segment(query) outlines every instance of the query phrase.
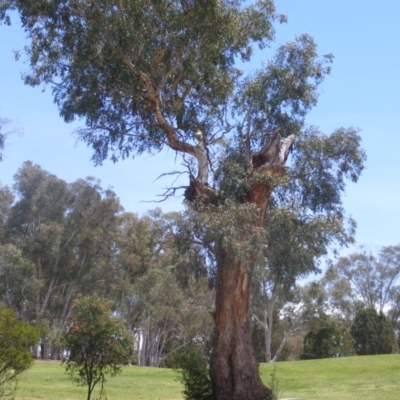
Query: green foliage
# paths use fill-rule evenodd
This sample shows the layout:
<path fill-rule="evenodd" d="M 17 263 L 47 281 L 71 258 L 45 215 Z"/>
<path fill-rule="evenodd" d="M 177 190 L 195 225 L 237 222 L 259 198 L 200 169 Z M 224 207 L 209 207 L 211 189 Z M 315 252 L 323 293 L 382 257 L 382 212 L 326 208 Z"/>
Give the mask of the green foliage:
<path fill-rule="evenodd" d="M 175 370 L 178 372 L 180 382 L 184 385 L 183 395 L 186 400 L 213 400 L 212 387 L 208 366 L 208 357 L 205 355 L 202 347 L 193 343 L 189 343 L 186 347 L 175 352 L 172 358 L 172 364 Z"/>
<path fill-rule="evenodd" d="M 0 307 L 0 397 L 11 395 L 15 390 L 17 386 L 19 376 L 32 365 L 33 361 L 32 356 L 28 347 L 37 344 L 41 333 L 39 329 L 19 320 L 13 310 Z"/>
<path fill-rule="evenodd" d="M 78 293 L 91 293 L 95 290 L 102 293 L 108 292 L 115 276 L 109 267 L 113 259 L 113 248 L 117 240 L 118 216 L 122 209 L 113 191 L 101 189 L 98 181 L 92 178 L 81 179 L 69 184 L 30 162 L 25 162 L 15 176 L 14 190 L 18 201 L 11 203 L 7 192 L 3 189 L 1 211 L 4 219 L 0 249 L 0 258 L 3 279 L 0 283 L 0 293 L 5 304 L 18 311 L 24 319 L 32 321 L 44 320 L 51 327 L 65 329 L 72 298 Z"/>
<path fill-rule="evenodd" d="M 34 297 L 37 292 L 38 286 L 38 281 L 35 277 L 35 269 L 33 264 L 23 256 L 21 249 L 12 244 L 0 244 L 0 306 L 10 307 L 23 318 L 26 319 L 32 315 L 32 303 L 29 301 Z"/>
<path fill-rule="evenodd" d="M 66 364 L 66 369 L 70 374 L 71 378 L 80 385 L 87 386 L 87 400 L 90 400 L 94 388 L 99 382 L 101 386 L 100 397 L 104 394 L 104 384 L 106 380 L 105 375 L 115 376 L 121 372 L 121 365 L 130 363 L 133 353 L 133 341 L 132 336 L 124 327 L 122 321 L 111 315 L 111 310 L 107 301 L 94 295 L 80 298 L 74 303 L 73 316 L 74 324 L 64 338 L 66 347 L 69 354 Z"/>
<path fill-rule="evenodd" d="M 265 231 L 261 228 L 254 226 L 258 211 L 256 205 L 248 203 L 239 204 L 229 200 L 218 208 L 210 207 L 200 207 L 200 212 L 191 208 L 187 210 L 179 221 L 177 235 L 178 239 L 177 244 L 180 253 L 188 257 L 198 257 L 199 252 L 192 254 L 192 244 L 193 240 L 203 245 L 199 250 L 201 256 L 208 261 L 210 268 L 209 276 L 212 283 L 217 266 L 223 267 L 231 265 L 233 261 L 254 264 L 254 254 L 257 253 L 261 254 L 264 243 L 265 235 Z M 244 236 L 247 240 L 242 240 Z"/>
<path fill-rule="evenodd" d="M 341 357 L 354 355 L 354 340 L 345 325 L 340 321 L 326 316 L 325 318 L 317 320 L 312 330 L 305 335 L 304 342 L 304 351 L 301 357 L 303 359 L 313 359 L 337 357 Z"/>
<path fill-rule="evenodd" d="M 254 144 L 261 135 L 265 135 L 266 126 L 271 131 L 281 127 L 283 137 L 292 134 L 299 135 L 304 124 L 304 117 L 311 108 L 316 105 L 318 97 L 318 86 L 330 72 L 330 65 L 334 56 L 329 54 L 322 57 L 318 56 L 316 43 L 310 35 L 303 34 L 291 42 L 279 47 L 274 57 L 261 69 L 245 80 L 239 92 L 239 96 L 235 99 L 237 107 L 247 112 L 249 126 L 254 132 Z"/>
<path fill-rule="evenodd" d="M 396 338 L 392 326 L 383 313 L 378 314 L 375 309 L 366 308 L 358 311 L 351 329 L 351 333 L 355 340 L 355 350 L 358 355 L 390 354 L 395 352 L 397 348 Z"/>
<path fill-rule="evenodd" d="M 26 84 L 52 83 L 55 99 L 65 120 L 70 121 L 77 117 L 86 118 L 87 129 L 81 132 L 82 138 L 94 147 L 96 161 L 101 162 L 111 149 L 113 158 L 160 148 L 164 145 L 163 132 L 154 116 L 152 108 L 144 97 L 143 74 L 147 75 L 162 98 L 163 112 L 170 123 L 176 126 L 187 139 L 196 127 L 206 128 L 218 120 L 212 116 L 222 115 L 224 105 L 234 90 L 235 81 L 240 74 L 235 64 L 238 57 L 245 61 L 250 60 L 253 42 L 264 48 L 274 37 L 272 23 L 277 17 L 272 0 L 263 0 L 253 4 L 244 6 L 242 1 L 236 0 L 188 2 L 182 1 L 148 2 L 144 0 L 129 1 L 97 0 L 94 4 L 64 0 L 50 3 L 46 0 L 36 1 L 17 0 L 6 3 L 20 12 L 23 26 L 28 30 L 32 43 L 28 53 L 31 69 L 25 78 Z"/>
<path fill-rule="evenodd" d="M 315 127 L 309 127 L 296 142 L 296 147 L 293 153 L 293 161 L 291 166 L 293 169 L 295 178 L 287 188 L 298 191 L 298 197 L 301 201 L 303 206 L 315 213 L 322 212 L 336 212 L 340 217 L 341 205 L 341 194 L 345 188 L 345 179 L 356 182 L 364 167 L 364 162 L 366 158 L 365 152 L 360 146 L 361 138 L 357 129 L 353 128 L 341 128 L 328 135 L 324 135 Z"/>

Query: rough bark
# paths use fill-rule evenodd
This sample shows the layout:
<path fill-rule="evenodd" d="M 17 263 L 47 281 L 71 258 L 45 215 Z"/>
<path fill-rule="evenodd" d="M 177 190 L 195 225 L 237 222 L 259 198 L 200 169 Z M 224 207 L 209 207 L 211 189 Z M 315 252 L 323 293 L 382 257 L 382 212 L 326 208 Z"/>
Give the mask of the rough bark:
<path fill-rule="evenodd" d="M 264 400 L 269 398 L 271 391 L 265 387 L 260 378 L 258 368 L 251 341 L 250 310 L 250 297 L 251 279 L 246 265 L 242 263 L 234 263 L 218 269 L 217 276 L 215 322 L 216 326 L 215 341 L 212 355 L 210 373 L 212 381 L 214 398 L 218 400 L 241 400 L 245 399 Z M 219 260 L 221 264 L 229 263 L 228 255 L 222 255 L 223 259 Z"/>

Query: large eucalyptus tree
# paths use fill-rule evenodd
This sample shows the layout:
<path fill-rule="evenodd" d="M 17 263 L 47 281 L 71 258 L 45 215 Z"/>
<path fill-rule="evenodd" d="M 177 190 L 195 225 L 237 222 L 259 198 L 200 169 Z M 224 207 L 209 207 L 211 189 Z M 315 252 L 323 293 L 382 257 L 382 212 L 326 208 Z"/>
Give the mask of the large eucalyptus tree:
<path fill-rule="evenodd" d="M 6 305 L 15 309 L 27 320 L 47 320 L 51 327 L 63 329 L 68 322 L 72 300 L 78 294 L 109 292 L 114 276 L 114 272 L 111 267 L 118 226 L 118 215 L 122 209 L 114 193 L 109 190 L 103 191 L 98 182 L 92 178 L 81 179 L 69 184 L 30 162 L 25 162 L 15 176 L 14 188 L 17 199 L 9 208 L 0 245 L 0 254 L 1 262 L 4 266 L 1 271 L 3 281 L 0 285 L 0 294 L 9 299 Z"/>
<path fill-rule="evenodd" d="M 180 153 L 187 164 L 190 178 L 184 194 L 190 209 L 194 238 L 204 246 L 215 266 L 216 299 L 214 317 L 216 330 L 215 343 L 210 366 L 214 397 L 218 399 L 265 399 L 270 391 L 261 382 L 250 339 L 250 295 L 252 266 L 263 258 L 267 207 L 274 187 L 285 185 L 274 197 L 274 203 L 287 205 L 301 203 L 309 215 L 316 212 L 322 222 L 331 226 L 333 238 L 344 223 L 340 197 L 346 176 L 356 181 L 361 170 L 364 155 L 359 146 L 360 138 L 353 129 L 341 129 L 326 137 L 315 129 L 305 129 L 304 120 L 306 114 L 317 102 L 317 87 L 328 72 L 332 56 L 318 57 L 313 39 L 306 34 L 279 48 L 275 57 L 252 75 L 244 76 L 236 62 L 250 62 L 254 44 L 264 49 L 274 38 L 273 22 L 285 20 L 275 12 L 273 1 L 210 0 L 4 0 L 0 12 L 0 18 L 8 23 L 7 10 L 18 9 L 24 29 L 31 41 L 28 50 L 30 69 L 24 78 L 28 85 L 50 85 L 61 115 L 68 122 L 80 117 L 86 124 L 79 132 L 81 139 L 93 147 L 96 164 L 109 157 L 114 160 L 149 152 L 154 153 L 166 146 Z M 296 137 L 291 168 L 285 169 L 285 163 Z"/>

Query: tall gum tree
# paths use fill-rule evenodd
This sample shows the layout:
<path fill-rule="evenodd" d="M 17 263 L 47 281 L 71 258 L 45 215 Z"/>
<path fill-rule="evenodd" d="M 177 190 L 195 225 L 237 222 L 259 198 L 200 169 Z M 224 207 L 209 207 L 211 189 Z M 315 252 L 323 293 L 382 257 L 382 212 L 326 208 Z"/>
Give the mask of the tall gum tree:
<path fill-rule="evenodd" d="M 109 190 L 103 190 L 97 181 L 92 178 L 81 179 L 69 184 L 44 170 L 39 166 L 27 161 L 21 167 L 15 176 L 14 191 L 17 200 L 12 203 L 11 193 L 4 189 L 0 192 L 0 212 L 3 216 L 4 235 L 0 240 L 0 258 L 4 258 L 6 266 L 2 272 L 3 281 L 0 290 L 8 294 L 4 299 L 26 319 L 49 323 L 51 328 L 64 329 L 68 323 L 72 300 L 78 293 L 85 294 L 94 290 L 98 293 L 108 293 L 114 276 L 113 268 L 110 267 L 118 228 L 118 216 L 122 209 L 114 193 Z"/>
<path fill-rule="evenodd" d="M 271 393 L 261 382 L 250 339 L 250 304 L 251 270 L 260 257 L 268 203 L 274 188 L 283 185 L 291 201 L 303 203 L 309 214 L 317 211 L 327 224 L 340 225 L 343 221 L 340 198 L 346 176 L 356 180 L 362 168 L 363 154 L 359 147 L 360 138 L 354 130 L 342 129 L 327 138 L 315 130 L 305 130 L 304 117 L 317 100 L 317 87 L 329 70 L 331 56 L 318 57 L 314 41 L 307 34 L 278 49 L 275 57 L 252 75 L 244 77 L 236 65 L 236 61 L 250 62 L 253 46 L 264 49 L 274 38 L 273 22 L 286 20 L 277 14 L 272 0 L 247 1 L 233 0 L 36 0 L 5 0 L 0 5 L 0 21 L 10 23 L 9 11 L 18 10 L 24 28 L 31 42 L 27 52 L 30 68 L 24 78 L 27 85 L 50 85 L 61 115 L 67 123 L 77 118 L 85 120 L 85 127 L 79 131 L 80 138 L 94 148 L 93 160 L 98 164 L 108 157 L 114 160 L 160 150 L 166 146 L 181 154 L 187 164 L 190 178 L 185 193 L 198 237 L 202 238 L 204 247 L 212 253 L 215 269 L 216 299 L 214 317 L 216 329 L 215 342 L 210 368 L 214 397 L 219 400 L 232 399 L 265 399 Z M 296 136 L 296 146 L 290 172 L 284 166 Z M 172 187 L 167 196 L 176 192 Z"/>

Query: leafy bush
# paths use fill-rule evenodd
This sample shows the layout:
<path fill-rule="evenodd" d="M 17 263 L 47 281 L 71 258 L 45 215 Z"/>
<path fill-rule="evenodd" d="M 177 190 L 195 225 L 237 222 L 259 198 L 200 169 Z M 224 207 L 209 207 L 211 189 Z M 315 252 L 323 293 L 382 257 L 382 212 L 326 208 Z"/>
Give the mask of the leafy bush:
<path fill-rule="evenodd" d="M 35 345 L 38 341 L 41 333 L 40 329 L 32 326 L 25 322 L 19 321 L 13 310 L 8 308 L 0 308 L 0 397 L 11 395 L 15 390 L 17 386 L 19 375 L 31 366 L 33 362 L 32 356 L 29 350 L 29 346 Z"/>
<path fill-rule="evenodd" d="M 183 395 L 186 400 L 213 400 L 212 387 L 208 366 L 208 359 L 201 347 L 193 343 L 184 348 L 175 352 L 172 358 L 172 363 L 173 367 L 179 374 L 179 380 L 184 386 Z"/>

